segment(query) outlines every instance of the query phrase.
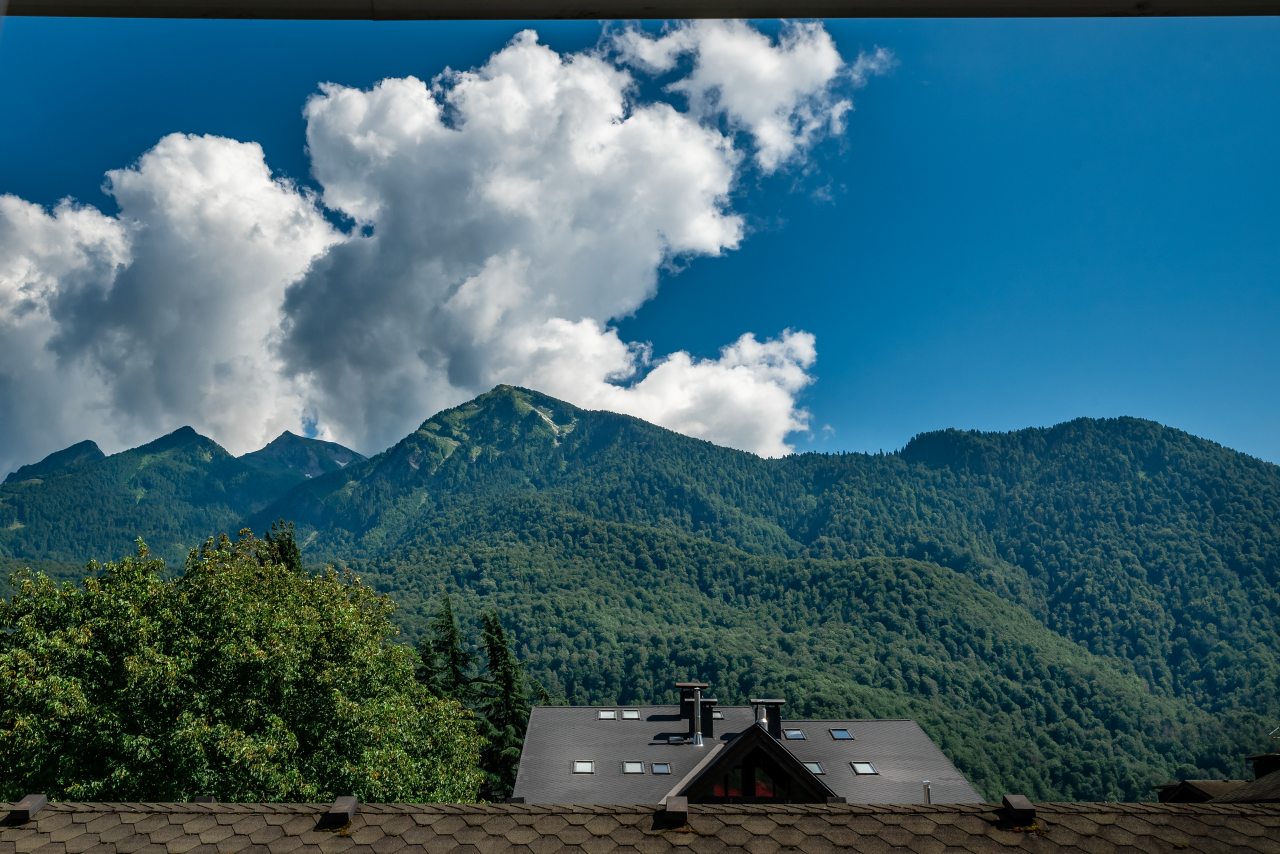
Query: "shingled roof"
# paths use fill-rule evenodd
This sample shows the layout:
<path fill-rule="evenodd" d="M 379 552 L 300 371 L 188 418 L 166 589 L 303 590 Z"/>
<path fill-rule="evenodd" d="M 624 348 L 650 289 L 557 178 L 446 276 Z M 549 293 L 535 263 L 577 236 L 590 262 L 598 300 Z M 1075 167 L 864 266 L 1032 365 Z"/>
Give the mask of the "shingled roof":
<path fill-rule="evenodd" d="M 656 804 L 718 744 L 727 744 L 756 723 L 752 708 L 743 706 L 719 707 L 714 732 L 703 749 L 694 747 L 685 736 L 689 727 L 678 706 L 536 706 L 530 715 L 513 795 L 530 803 Z M 978 803 L 983 799 L 919 725 L 910 720 L 824 720 L 790 719 L 781 721 L 782 731 L 798 731 L 799 737 L 778 742 L 799 761 L 819 766 L 822 784 L 852 803 L 923 803 L 923 781 L 930 780 L 933 803 Z M 871 764 L 873 774 L 857 774 L 852 762 Z M 593 763 L 589 773 L 574 773 L 577 761 Z M 640 773 L 624 773 L 623 762 L 640 764 Z M 837 740 L 831 730 L 845 730 L 850 738 Z M 655 773 L 654 764 L 664 765 L 666 773 Z M 605 710 L 615 717 L 600 718 Z"/>
<path fill-rule="evenodd" d="M 1280 803 L 1280 771 L 1274 771 L 1269 774 L 1244 784 L 1214 798 L 1214 802 L 1231 803 L 1235 802 L 1272 803 Z"/>
<path fill-rule="evenodd" d="M 247 851 L 275 852 L 406 851 L 621 852 L 648 854 L 677 850 L 704 852 L 848 851 L 1019 852 L 1258 852 L 1280 854 L 1280 805 L 1210 804 L 1036 804 L 1030 822 L 1012 824 L 1007 811 L 990 804 L 914 805 L 689 805 L 687 819 L 671 820 L 666 812 L 639 806 L 361 804 L 343 825 L 323 830 L 329 804 L 51 803 L 20 824 L 0 825 L 0 852 L 184 852 Z"/>

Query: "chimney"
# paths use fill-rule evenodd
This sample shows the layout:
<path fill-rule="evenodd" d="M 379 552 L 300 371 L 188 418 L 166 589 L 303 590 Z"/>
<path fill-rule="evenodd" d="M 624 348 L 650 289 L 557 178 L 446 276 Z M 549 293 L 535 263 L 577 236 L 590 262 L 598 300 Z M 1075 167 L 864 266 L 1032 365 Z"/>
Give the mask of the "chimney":
<path fill-rule="evenodd" d="M 718 702 L 717 698 L 706 698 L 704 697 L 701 702 L 701 730 L 705 739 L 714 739 L 714 709 Z"/>
<path fill-rule="evenodd" d="M 755 712 L 757 722 L 764 724 L 770 735 L 777 740 L 781 740 L 782 736 L 781 707 L 786 701 L 782 699 L 768 699 L 754 698 L 749 700 Z"/>
<path fill-rule="evenodd" d="M 679 691 L 680 717 L 690 722 L 690 735 L 693 731 L 693 703 L 695 690 L 700 691 L 709 687 L 707 683 L 692 681 L 679 681 L 674 684 Z"/>
<path fill-rule="evenodd" d="M 695 747 L 703 747 L 702 724 L 702 690 L 708 687 L 708 683 L 692 681 L 680 681 L 675 684 L 680 693 L 680 716 L 689 721 L 690 731 L 690 739 Z"/>

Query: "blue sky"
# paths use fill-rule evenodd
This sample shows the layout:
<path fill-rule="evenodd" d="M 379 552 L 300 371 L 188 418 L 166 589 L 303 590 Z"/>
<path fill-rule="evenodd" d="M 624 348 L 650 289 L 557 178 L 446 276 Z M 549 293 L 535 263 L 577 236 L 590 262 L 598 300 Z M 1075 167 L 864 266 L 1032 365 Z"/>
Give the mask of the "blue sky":
<path fill-rule="evenodd" d="M 1079 416 L 1135 415 L 1169 424 L 1280 463 L 1280 156 L 1280 20 L 828 21 L 824 25 L 846 62 L 878 46 L 893 51 L 895 67 L 849 93 L 855 106 L 840 132 L 825 136 L 780 170 L 741 167 L 728 201 L 745 228 L 740 243 L 715 257 L 696 253 L 662 265 L 657 293 L 629 315 L 607 318 L 621 340 L 710 360 L 746 331 L 768 340 L 791 328 L 813 334 L 818 355 L 793 400 L 810 414 L 808 429 L 788 436 L 795 450 L 894 450 L 918 432 L 950 426 L 991 430 L 1048 425 Z M 67 195 L 113 216 L 117 202 L 101 191 L 106 171 L 127 167 L 168 133 L 209 134 L 260 143 L 272 172 L 320 191 L 306 148 L 303 105 L 323 80 L 362 90 L 387 77 L 433 78 L 443 70 L 480 67 L 526 25 L 561 55 L 591 49 L 602 39 L 598 23 L 275 23 L 8 19 L 0 34 L 0 191 L 48 208 Z M 174 404 L 129 427 L 154 436 L 165 419 L 201 422 Z M 40 447 L 34 440 L 11 454 L 20 463 Z M 196 424 L 222 442 L 216 420 Z"/>

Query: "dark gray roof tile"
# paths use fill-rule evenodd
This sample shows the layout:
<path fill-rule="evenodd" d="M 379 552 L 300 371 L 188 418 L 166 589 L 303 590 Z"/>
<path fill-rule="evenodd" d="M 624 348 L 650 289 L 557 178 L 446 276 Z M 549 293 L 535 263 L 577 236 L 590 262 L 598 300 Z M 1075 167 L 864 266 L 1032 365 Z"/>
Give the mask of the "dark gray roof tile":
<path fill-rule="evenodd" d="M 799 847 L 805 842 L 805 835 L 791 826 L 778 825 L 770 835 L 776 842 L 785 847 Z"/>
<path fill-rule="evenodd" d="M 616 842 L 606 835 L 596 835 L 582 843 L 581 848 L 586 854 L 611 854 L 618 846 Z"/>
<path fill-rule="evenodd" d="M 781 846 L 771 838 L 758 836 L 749 840 L 743 847 L 750 854 L 775 854 L 780 850 Z"/>
<path fill-rule="evenodd" d="M 285 831 L 282 827 L 268 823 L 266 817 L 263 817 L 263 825 L 251 831 L 247 835 L 248 840 L 255 845 L 265 845 L 284 836 Z"/>
<path fill-rule="evenodd" d="M 302 846 L 302 840 L 296 836 L 289 836 L 287 835 L 268 843 L 268 850 L 273 854 L 288 854 Z"/>
<path fill-rule="evenodd" d="M 552 835 L 546 835 L 534 840 L 528 844 L 529 850 L 535 854 L 549 854 L 560 851 L 563 847 L 561 840 L 557 837 Z"/>
<path fill-rule="evenodd" d="M 434 828 L 418 826 L 408 830 L 403 833 L 402 838 L 410 845 L 425 845 L 432 841 L 441 838 L 442 835 L 437 834 Z"/>
<path fill-rule="evenodd" d="M 198 837 L 187 834 L 182 834 L 174 838 L 170 841 L 166 843 L 168 850 L 174 854 L 186 854 L 200 845 Z"/>

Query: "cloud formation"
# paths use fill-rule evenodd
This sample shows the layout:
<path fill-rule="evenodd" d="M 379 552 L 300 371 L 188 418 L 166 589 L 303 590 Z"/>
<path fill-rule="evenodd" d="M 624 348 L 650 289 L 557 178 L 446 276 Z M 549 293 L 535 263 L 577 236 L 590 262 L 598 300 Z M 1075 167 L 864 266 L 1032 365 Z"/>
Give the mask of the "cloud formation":
<path fill-rule="evenodd" d="M 798 161 L 820 137 L 841 130 L 849 89 L 888 65 L 888 55 L 866 55 L 846 65 L 820 25 L 787 25 L 774 41 L 743 23 L 713 22 L 678 26 L 657 37 L 624 30 L 596 51 L 562 56 L 523 31 L 478 69 L 446 72 L 434 80 L 388 79 L 365 91 L 327 83 L 304 106 L 316 196 L 271 173 L 258 144 L 171 134 L 128 168 L 108 173 L 106 189 L 120 206 L 116 217 L 67 201 L 47 211 L 10 195 L 0 197 L 0 471 L 88 436 L 115 450 L 189 422 L 238 453 L 260 446 L 283 429 L 314 423 L 323 436 L 376 453 L 435 412 L 503 382 L 533 387 L 583 406 L 630 413 L 691 435 L 768 455 L 786 453 L 788 434 L 806 428 L 808 416 L 798 402 L 817 354 L 812 334 L 787 329 L 763 340 L 748 332 L 707 360 L 682 352 L 655 356 L 645 344 L 622 341 L 612 325 L 655 295 L 660 273 L 672 260 L 732 252 L 744 239 L 743 222 L 730 197 L 746 168 L 772 171 Z M 660 75 L 671 98 L 643 98 L 638 75 Z M 355 222 L 345 232 L 332 226 L 325 209 Z"/>
<path fill-rule="evenodd" d="M 748 132 L 754 140 L 756 163 L 768 173 L 800 155 L 825 133 L 842 133 L 844 117 L 854 105 L 844 92 L 848 86 L 862 87 L 870 77 L 889 71 L 893 56 L 883 48 L 858 56 L 852 65 L 846 66 L 832 39 L 820 23 L 785 23 L 775 44 L 765 35 L 742 21 L 695 21 L 680 24 L 657 38 L 633 27 L 615 36 L 612 44 L 624 62 L 654 74 L 670 73 L 684 57 L 692 61 L 688 73 L 668 85 L 667 90 L 687 96 L 691 112 L 705 120 L 723 115 L 731 127 Z"/>
<path fill-rule="evenodd" d="M 14 196 L 0 196 L 0 408 L 5 443 L 0 450 L 0 468 L 12 468 L 87 436 L 115 448 L 143 442 L 188 422 L 237 450 L 260 446 L 287 427 L 297 427 L 307 405 L 296 383 L 283 374 L 273 346 L 285 287 L 300 276 L 313 258 L 340 239 L 313 202 L 288 182 L 272 178 L 257 144 L 175 134 L 164 138 L 131 168 L 109 172 L 106 187 L 121 209 L 115 218 L 65 201 L 49 213 Z"/>

